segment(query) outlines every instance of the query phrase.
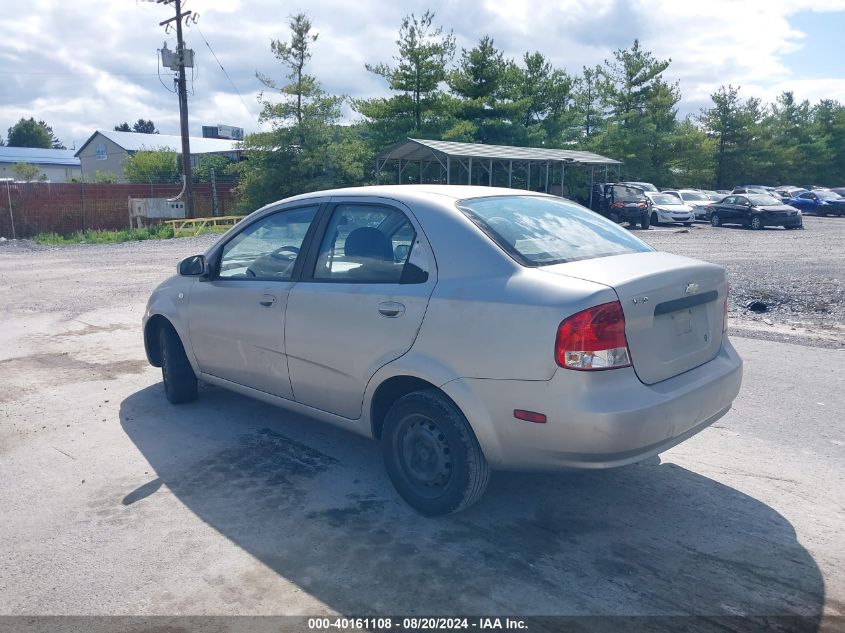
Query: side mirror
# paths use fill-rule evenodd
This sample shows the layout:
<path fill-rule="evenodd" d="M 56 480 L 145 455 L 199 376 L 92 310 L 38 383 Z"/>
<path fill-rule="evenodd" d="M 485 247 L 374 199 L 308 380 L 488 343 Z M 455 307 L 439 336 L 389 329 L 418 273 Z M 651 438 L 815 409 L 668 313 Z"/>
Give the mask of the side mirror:
<path fill-rule="evenodd" d="M 208 265 L 204 255 L 195 255 L 184 259 L 179 264 L 177 268 L 179 276 L 193 276 L 200 277 L 208 274 Z"/>

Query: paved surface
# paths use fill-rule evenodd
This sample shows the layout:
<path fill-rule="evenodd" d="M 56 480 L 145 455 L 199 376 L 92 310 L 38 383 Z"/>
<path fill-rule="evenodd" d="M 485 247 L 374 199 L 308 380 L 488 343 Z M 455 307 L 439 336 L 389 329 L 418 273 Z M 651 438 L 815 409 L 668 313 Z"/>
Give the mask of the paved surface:
<path fill-rule="evenodd" d="M 745 383 L 733 410 L 713 427 L 655 460 L 616 471 L 560 474 L 496 474 L 482 502 L 460 515 L 435 520 L 421 518 L 400 502 L 384 475 L 375 443 L 218 389 L 206 388 L 197 403 L 174 408 L 165 402 L 158 372 L 146 365 L 138 326 L 147 294 L 182 257 L 202 249 L 202 239 L 40 251 L 0 246 L 0 614 L 398 614 L 802 614 L 805 630 L 814 630 L 823 615 L 845 614 L 845 388 L 845 351 L 744 338 L 733 339 L 746 362 Z"/>

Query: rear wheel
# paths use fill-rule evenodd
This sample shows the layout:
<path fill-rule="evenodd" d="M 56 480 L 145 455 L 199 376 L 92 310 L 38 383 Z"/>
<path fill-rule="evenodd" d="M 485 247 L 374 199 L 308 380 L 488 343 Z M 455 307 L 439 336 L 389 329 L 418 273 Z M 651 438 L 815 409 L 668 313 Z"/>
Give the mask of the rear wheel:
<path fill-rule="evenodd" d="M 172 327 L 168 326 L 161 329 L 159 341 L 160 345 L 162 374 L 166 397 L 171 404 L 180 404 L 190 402 L 197 398 L 198 390 L 198 385 L 196 377 L 186 355 L 180 339 Z"/>
<path fill-rule="evenodd" d="M 656 212 L 652 212 L 650 218 L 650 223 L 655 226 L 659 226 L 660 224 L 657 213 Z"/>
<path fill-rule="evenodd" d="M 712 213 L 711 215 L 710 222 L 713 227 L 717 227 L 721 226 L 721 220 L 720 216 L 716 213 Z"/>
<path fill-rule="evenodd" d="M 753 230 L 760 230 L 764 228 L 764 225 L 761 216 L 753 216 L 750 221 L 749 227 Z"/>
<path fill-rule="evenodd" d="M 440 392 L 432 389 L 414 392 L 404 396 L 395 402 L 387 414 L 382 434 L 381 445 L 386 470 L 394 486 L 402 498 L 417 511 L 426 516 L 441 516 L 467 508 L 480 498 L 487 486 L 490 474 L 489 466 L 467 420 L 458 408 Z"/>
<path fill-rule="evenodd" d="M 647 229 L 650 227 L 651 219 L 649 214 L 645 211 L 640 218 L 639 223 L 642 229 Z"/>

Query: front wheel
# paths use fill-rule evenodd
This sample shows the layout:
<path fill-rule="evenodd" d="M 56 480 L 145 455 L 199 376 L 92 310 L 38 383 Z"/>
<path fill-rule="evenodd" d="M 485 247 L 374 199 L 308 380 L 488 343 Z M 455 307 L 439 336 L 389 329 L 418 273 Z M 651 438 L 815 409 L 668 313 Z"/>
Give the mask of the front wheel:
<path fill-rule="evenodd" d="M 196 399 L 198 394 L 198 384 L 196 376 L 185 353 L 181 340 L 173 328 L 168 326 L 161 329 L 159 338 L 162 375 L 166 397 L 171 404 L 180 404 L 190 402 Z"/>
<path fill-rule="evenodd" d="M 713 213 L 710 218 L 710 222 L 713 227 L 717 227 L 721 226 L 721 220 L 720 216 L 716 213 Z"/>
<path fill-rule="evenodd" d="M 652 212 L 650 218 L 650 224 L 655 226 L 659 226 L 660 224 L 657 213 L 656 212 Z"/>
<path fill-rule="evenodd" d="M 764 225 L 761 216 L 753 216 L 750 221 L 750 228 L 753 230 L 760 230 L 764 228 Z"/>
<path fill-rule="evenodd" d="M 463 510 L 477 501 L 486 489 L 490 474 L 489 466 L 468 421 L 457 407 L 439 391 L 431 389 L 414 392 L 404 396 L 395 402 L 387 414 L 382 434 L 381 445 L 385 466 L 392 483 L 402 498 L 417 511 L 426 516 L 440 516 Z"/>
<path fill-rule="evenodd" d="M 639 223 L 642 229 L 649 229 L 650 225 L 650 216 L 647 212 L 642 214 L 640 218 Z"/>

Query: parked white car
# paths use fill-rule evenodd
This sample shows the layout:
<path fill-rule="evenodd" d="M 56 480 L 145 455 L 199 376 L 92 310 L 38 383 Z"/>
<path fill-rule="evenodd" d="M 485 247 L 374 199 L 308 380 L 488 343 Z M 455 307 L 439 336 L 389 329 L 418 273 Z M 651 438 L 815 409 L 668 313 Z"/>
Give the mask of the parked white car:
<path fill-rule="evenodd" d="M 650 219 L 650 224 L 656 226 L 662 223 L 682 223 L 688 226 L 696 219 L 694 208 L 684 203 L 679 195 L 674 195 L 667 192 L 645 192 L 646 197 L 650 200 L 651 204 Z"/>
<path fill-rule="evenodd" d="M 710 204 L 711 200 L 708 195 L 701 191 L 689 189 L 682 189 L 678 190 L 667 190 L 662 193 L 670 194 L 679 197 L 683 203 L 692 207 L 694 211 L 697 220 L 706 220 L 706 207 Z"/>
<path fill-rule="evenodd" d="M 702 430 L 728 412 L 741 384 L 742 363 L 725 333 L 727 282 L 721 266 L 656 251 L 618 225 L 568 200 L 531 192 L 483 187 L 421 185 L 373 187 L 317 192 L 273 203 L 251 214 L 203 253 L 181 261 L 178 272 L 152 292 L 142 324 L 149 363 L 162 368 L 165 394 L 173 404 L 194 401 L 199 380 L 245 394 L 379 440 L 387 472 L 402 498 L 424 515 L 441 515 L 465 508 L 480 498 L 492 469 L 609 468 L 634 463 L 668 449 Z"/>

